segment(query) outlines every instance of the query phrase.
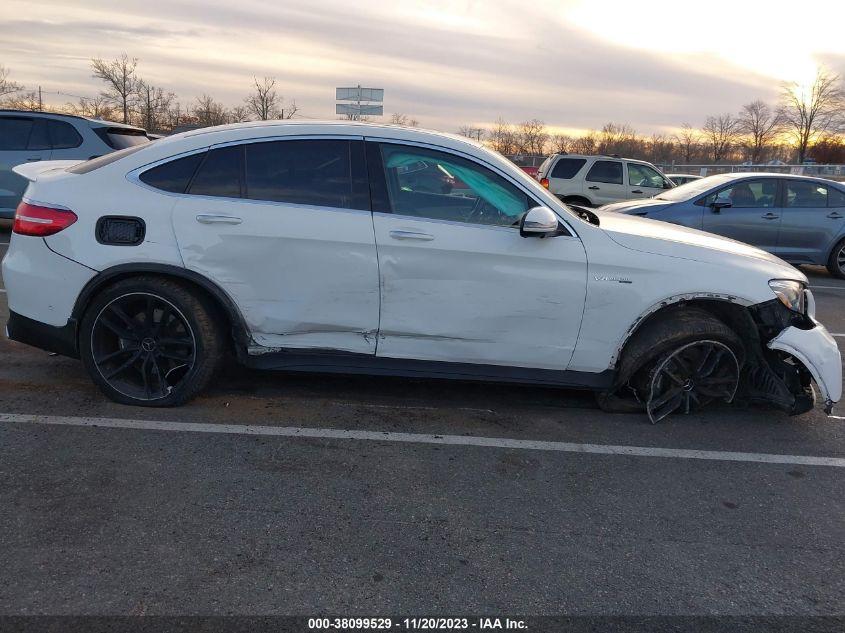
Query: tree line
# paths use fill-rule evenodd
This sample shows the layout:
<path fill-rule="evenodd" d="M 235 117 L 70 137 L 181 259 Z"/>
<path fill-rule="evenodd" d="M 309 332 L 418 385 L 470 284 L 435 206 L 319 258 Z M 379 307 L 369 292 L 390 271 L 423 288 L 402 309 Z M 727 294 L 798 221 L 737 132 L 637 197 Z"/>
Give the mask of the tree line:
<path fill-rule="evenodd" d="M 551 132 L 543 121 L 534 118 L 514 125 L 499 117 L 491 126 L 463 125 L 458 130 L 459 134 L 483 142 L 504 155 L 566 153 L 621 155 L 662 164 L 678 163 L 682 164 L 736 162 L 803 162 L 810 157 L 819 163 L 845 163 L 845 90 L 840 76 L 820 67 L 811 86 L 803 87 L 795 83 L 783 83 L 778 103 L 770 104 L 758 99 L 744 105 L 738 113 L 725 113 L 708 116 L 699 128 L 685 123 L 673 134 L 640 135 L 630 124 L 609 122 L 600 129 L 576 136 Z M 101 81 L 102 89 L 96 97 L 80 97 L 74 102 L 67 102 L 59 109 L 68 113 L 138 125 L 153 133 L 167 133 L 184 126 L 200 127 L 253 120 L 287 119 L 300 115 L 295 99 L 288 101 L 278 93 L 275 78 L 254 76 L 250 90 L 239 105 L 230 108 L 206 93 L 183 105 L 176 94 L 154 85 L 139 74 L 138 59 L 124 54 L 112 60 L 91 59 L 92 78 Z M 0 106 L 26 110 L 44 110 L 40 92 L 29 90 L 11 79 L 9 70 L 0 63 Z M 401 113 L 393 113 L 390 123 L 417 126 L 418 120 Z M 368 120 L 351 114 L 346 118 Z"/>
<path fill-rule="evenodd" d="M 845 163 L 845 146 L 842 136 L 845 131 L 845 91 L 841 77 L 823 68 L 819 68 L 811 85 L 803 88 L 796 83 L 783 83 L 778 103 L 772 105 L 758 99 L 744 105 L 739 112 L 708 116 L 699 128 L 685 122 L 675 134 L 640 135 L 630 124 L 610 122 L 597 131 L 591 130 L 580 136 L 551 133 L 542 120 L 534 119 L 512 125 L 500 117 L 491 127 L 465 125 L 458 128 L 458 134 L 484 142 L 504 155 L 562 153 L 619 155 L 662 164 L 679 163 L 684 164 L 732 162 L 747 162 L 758 163 L 776 161 L 801 163 L 810 157 L 819 163 Z"/>

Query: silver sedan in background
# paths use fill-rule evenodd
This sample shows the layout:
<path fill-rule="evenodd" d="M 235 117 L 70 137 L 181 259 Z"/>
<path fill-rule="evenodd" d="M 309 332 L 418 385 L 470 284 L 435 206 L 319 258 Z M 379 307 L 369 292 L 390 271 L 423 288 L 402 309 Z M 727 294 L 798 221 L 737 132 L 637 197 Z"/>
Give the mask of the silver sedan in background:
<path fill-rule="evenodd" d="M 602 210 L 619 212 L 651 218 L 703 230 L 757 246 L 774 254 L 791 263 L 825 265 L 833 276 L 845 279 L 845 184 L 820 178 L 768 173 L 735 173 L 706 177 L 666 191 L 651 199 L 629 201 L 603 206 Z"/>

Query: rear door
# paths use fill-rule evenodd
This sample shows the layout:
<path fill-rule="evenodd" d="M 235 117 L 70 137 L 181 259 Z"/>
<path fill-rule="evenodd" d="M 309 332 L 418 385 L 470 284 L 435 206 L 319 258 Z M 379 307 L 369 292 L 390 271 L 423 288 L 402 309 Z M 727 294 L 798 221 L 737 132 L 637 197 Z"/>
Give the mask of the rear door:
<path fill-rule="evenodd" d="M 633 199 L 642 198 L 649 198 L 657 195 L 664 191 L 667 187 L 668 180 L 651 166 L 639 163 L 627 162 L 628 188 L 629 198 Z"/>
<path fill-rule="evenodd" d="M 73 125 L 66 121 L 47 119 L 46 123 L 52 149 L 52 154 L 51 159 L 55 160 L 74 159 L 87 159 L 92 157 L 80 152 L 83 142 L 83 138 Z"/>
<path fill-rule="evenodd" d="M 761 178 L 759 179 L 742 179 L 712 193 L 705 198 L 702 203 L 704 207 L 702 223 L 703 230 L 753 245 L 773 253 L 778 253 L 778 243 L 782 212 L 779 193 L 779 178 Z M 716 199 L 731 201 L 729 207 L 719 208 L 715 205 Z"/>
<path fill-rule="evenodd" d="M 27 186 L 27 180 L 11 171 L 13 167 L 22 163 L 49 160 L 51 156 L 50 144 L 45 121 L 41 118 L 21 116 L 0 116 L 0 210 L 10 214 L 17 206 Z"/>
<path fill-rule="evenodd" d="M 818 182 L 793 179 L 784 179 L 784 204 L 778 248 L 778 255 L 793 262 L 825 263 L 832 245 L 842 233 L 845 216 L 845 193 L 834 186 Z"/>
<path fill-rule="evenodd" d="M 602 205 L 622 201 L 629 198 L 628 189 L 625 183 L 623 164 L 621 160 L 596 160 L 587 172 L 583 186 L 583 192 L 596 205 Z"/>
<path fill-rule="evenodd" d="M 214 281 L 232 297 L 240 309 L 257 344 L 267 347 L 338 350 L 366 354 L 375 353 L 379 314 L 378 267 L 362 141 L 345 138 L 297 139 L 256 142 L 212 148 L 194 175 L 186 195 L 180 196 L 173 211 L 173 225 L 185 266 Z"/>

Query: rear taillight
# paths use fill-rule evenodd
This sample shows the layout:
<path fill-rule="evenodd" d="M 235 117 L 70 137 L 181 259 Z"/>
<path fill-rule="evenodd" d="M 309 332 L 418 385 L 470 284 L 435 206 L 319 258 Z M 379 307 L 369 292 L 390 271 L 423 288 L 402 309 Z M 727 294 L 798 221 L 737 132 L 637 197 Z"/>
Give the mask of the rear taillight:
<path fill-rule="evenodd" d="M 13 227 L 13 232 L 22 235 L 43 237 L 55 234 L 70 226 L 78 220 L 77 215 L 69 210 L 47 207 L 33 204 L 22 201 L 17 207 Z"/>
<path fill-rule="evenodd" d="M 539 181 L 542 186 L 547 189 L 549 188 L 549 179 L 547 178 L 541 178 Z"/>

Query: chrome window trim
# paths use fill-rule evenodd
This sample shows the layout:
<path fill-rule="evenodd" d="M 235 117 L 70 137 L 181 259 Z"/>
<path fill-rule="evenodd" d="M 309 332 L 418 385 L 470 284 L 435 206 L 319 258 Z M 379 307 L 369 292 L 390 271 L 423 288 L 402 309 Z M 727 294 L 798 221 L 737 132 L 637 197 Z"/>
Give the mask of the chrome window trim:
<path fill-rule="evenodd" d="M 381 137 L 365 136 L 364 140 L 370 142 L 383 143 L 416 147 L 438 151 L 454 155 L 469 161 L 480 164 L 506 180 L 527 196 L 529 201 L 533 201 L 543 206 L 547 206 L 528 189 L 508 174 L 504 173 L 497 166 L 482 159 L 455 149 L 438 145 L 416 141 L 411 141 Z M 519 229 L 517 227 L 495 227 L 491 225 L 486 225 L 467 222 L 440 220 L 434 220 L 458 225 L 491 228 L 501 228 L 507 230 Z M 552 209 L 572 236 L 577 238 L 578 234 L 556 209 Z M 406 217 L 410 219 L 422 220 L 431 218 L 420 218 L 413 216 L 400 216 L 396 214 L 387 214 L 380 212 L 385 215 L 393 215 L 397 217 Z"/>

